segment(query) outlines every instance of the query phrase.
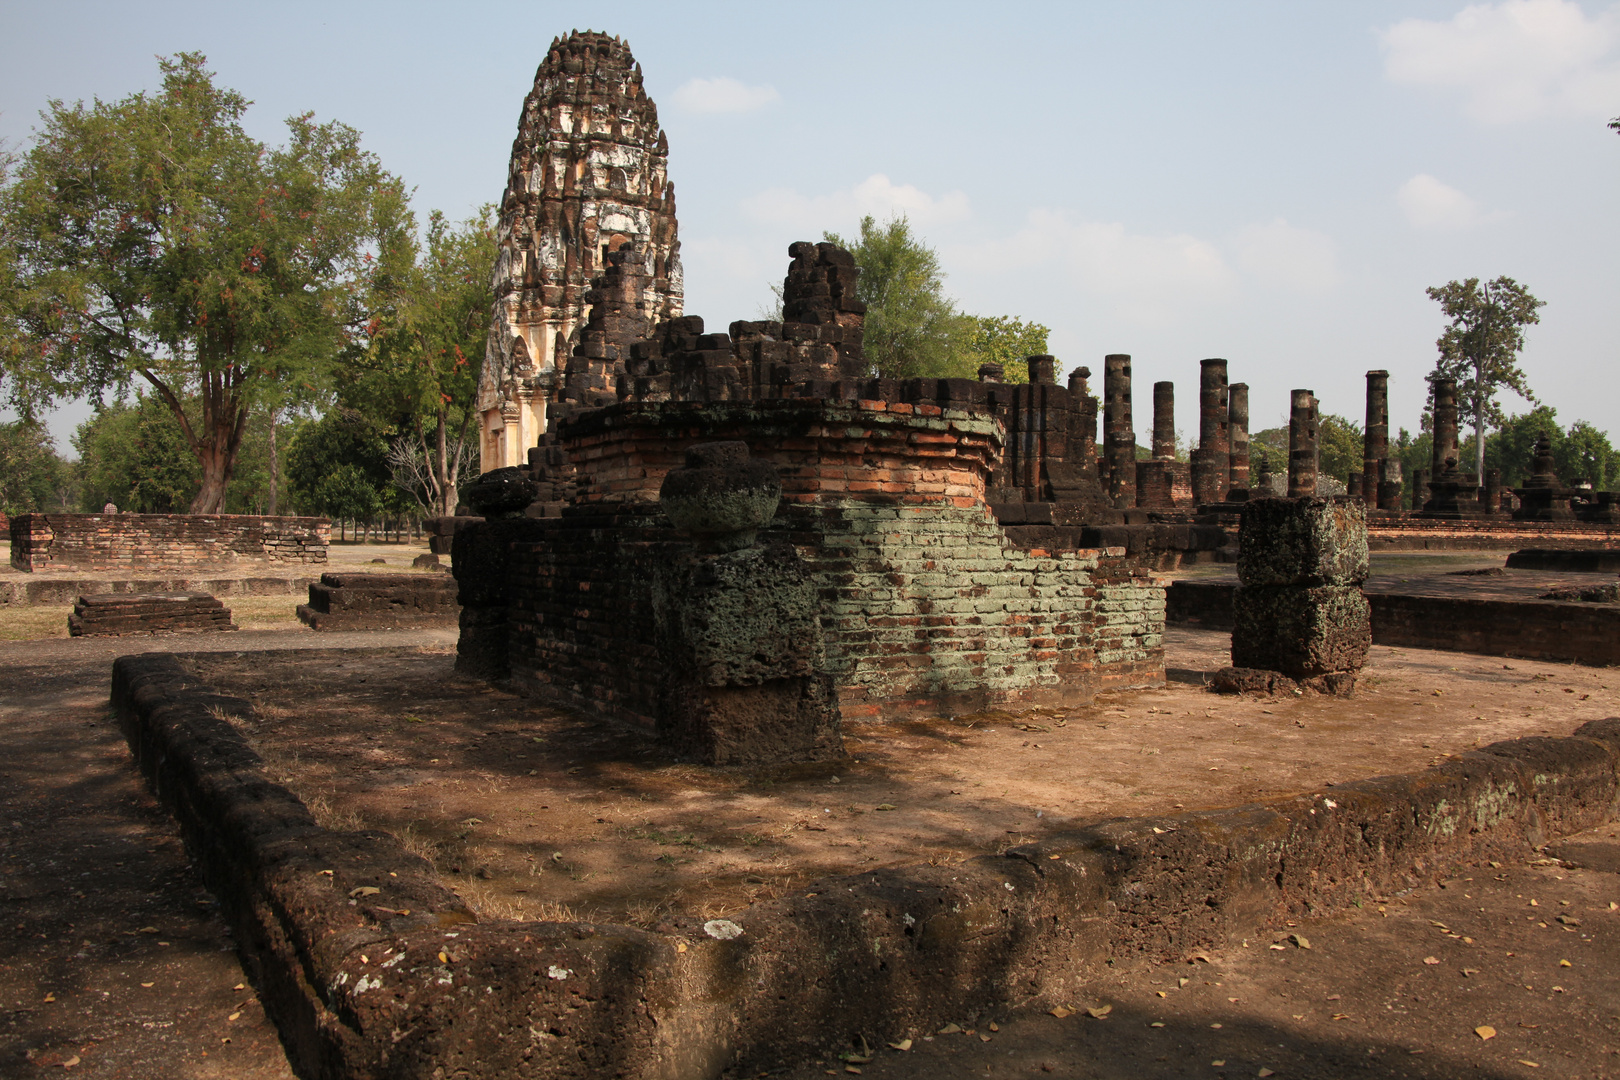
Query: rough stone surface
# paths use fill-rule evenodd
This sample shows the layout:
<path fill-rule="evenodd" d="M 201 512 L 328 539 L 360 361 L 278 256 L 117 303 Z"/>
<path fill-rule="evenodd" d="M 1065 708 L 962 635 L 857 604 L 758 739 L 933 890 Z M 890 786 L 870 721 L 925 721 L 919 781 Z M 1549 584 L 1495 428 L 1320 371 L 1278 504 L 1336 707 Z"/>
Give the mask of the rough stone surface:
<path fill-rule="evenodd" d="M 747 444 L 741 440 L 697 445 L 688 450 L 684 467 L 668 472 L 660 488 L 659 502 L 672 524 L 710 551 L 731 551 L 752 546 L 759 528 L 768 524 L 775 514 L 783 489 L 775 468 L 766 462 L 749 460 Z"/>
<path fill-rule="evenodd" d="M 1082 1001 L 1101 966 L 1184 959 L 1290 917 L 1335 911 L 1364 897 L 1442 877 L 1461 860 L 1523 858 L 1536 846 L 1606 821 L 1620 792 L 1620 720 L 1591 720 L 1569 738 L 1529 738 L 1494 744 L 1429 769 L 1226 810 L 1104 822 L 949 866 L 901 866 L 823 882 L 732 915 L 723 934 L 684 919 L 655 934 L 601 923 L 480 922 L 389 834 L 339 833 L 320 828 L 299 800 L 271 781 L 227 717 L 251 717 L 251 706 L 198 686 L 170 656 L 121 658 L 114 666 L 113 703 L 139 766 L 176 815 L 301 1076 L 434 1077 L 715 1077 L 781 1069 L 819 1052 L 848 1046 L 848 1031 L 930 1030 L 985 1008 Z"/>
<path fill-rule="evenodd" d="M 1244 504 L 1240 534 L 1242 539 L 1237 565 L 1240 579 L 1245 585 L 1349 586 L 1362 584 L 1369 572 L 1366 504 L 1347 496 L 1315 496 L 1297 499 L 1253 498 Z"/>
<path fill-rule="evenodd" d="M 328 573 L 322 575 L 321 582 L 309 586 L 309 603 L 297 606 L 298 619 L 315 630 L 354 630 L 453 625 L 458 621 L 457 584 L 444 574 Z"/>
<path fill-rule="evenodd" d="M 1276 670 L 1295 678 L 1307 678 L 1335 672 L 1353 672 L 1364 666 L 1371 643 L 1370 607 L 1358 586 L 1259 586 L 1241 585 L 1233 594 L 1232 666 Z"/>
<path fill-rule="evenodd" d="M 1620 572 L 1620 549 L 1594 550 L 1526 548 L 1509 553 L 1506 562 L 1507 568 L 1567 572 Z"/>

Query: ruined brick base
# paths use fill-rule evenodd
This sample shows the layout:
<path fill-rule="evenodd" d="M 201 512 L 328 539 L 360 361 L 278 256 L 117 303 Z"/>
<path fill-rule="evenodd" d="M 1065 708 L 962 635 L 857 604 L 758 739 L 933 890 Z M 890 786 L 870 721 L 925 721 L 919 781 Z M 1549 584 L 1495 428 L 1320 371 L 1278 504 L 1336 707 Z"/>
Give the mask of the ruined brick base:
<path fill-rule="evenodd" d="M 345 573 L 323 573 L 320 582 L 309 586 L 309 603 L 296 606 L 298 619 L 315 630 L 358 630 L 455 625 L 458 618 L 455 582 L 447 576 L 434 574 Z"/>
<path fill-rule="evenodd" d="M 1231 809 L 1115 821 L 1053 834 L 1001 854 L 943 866 L 915 864 L 817 882 L 785 899 L 757 903 L 720 925 L 682 916 L 661 934 L 599 923 L 480 922 L 388 833 L 323 830 L 296 797 L 272 781 L 229 720 L 251 708 L 191 680 L 171 655 L 144 655 L 115 662 L 112 700 L 138 765 L 178 819 L 190 852 L 232 927 L 245 964 L 300 1076 L 410 1080 L 466 1075 L 482 1078 L 707 1078 L 782 1069 L 846 1045 L 849 1031 L 925 1031 L 985 1009 L 1095 1000 L 1097 980 L 1115 980 L 1122 967 L 1181 960 L 1289 918 L 1327 913 L 1364 897 L 1437 879 L 1463 860 L 1523 858 L 1534 846 L 1608 821 L 1620 792 L 1620 719 L 1589 721 L 1570 738 L 1523 738 L 1468 752 L 1426 771 L 1334 786 L 1330 798 L 1314 793 Z"/>

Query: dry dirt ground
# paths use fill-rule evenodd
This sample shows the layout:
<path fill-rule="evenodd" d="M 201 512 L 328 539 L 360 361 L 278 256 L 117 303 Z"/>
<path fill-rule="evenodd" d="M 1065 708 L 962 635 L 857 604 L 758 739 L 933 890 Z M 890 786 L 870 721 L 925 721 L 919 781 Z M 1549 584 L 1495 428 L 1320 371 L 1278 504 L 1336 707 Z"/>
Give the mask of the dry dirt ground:
<path fill-rule="evenodd" d="M 1449 753 L 1524 734 L 1566 735 L 1585 720 L 1620 715 L 1620 671 L 1377 646 L 1355 697 L 1220 697 L 1204 689 L 1203 674 L 1226 663 L 1227 634 L 1172 627 L 1166 639 L 1170 682 L 1159 688 L 1111 693 L 1080 709 L 845 725 L 847 761 L 819 766 L 760 770 L 721 770 L 671 763 L 641 732 L 548 707 L 454 675 L 451 656 L 389 650 L 200 655 L 183 660 L 202 680 L 255 701 L 257 718 L 240 726 L 280 779 L 334 827 L 382 827 L 402 836 L 486 917 L 579 918 L 657 926 L 673 909 L 712 918 L 829 875 L 918 860 L 953 861 L 1023 843 L 1047 831 L 1097 819 L 1234 805 L 1374 775 L 1422 769 Z"/>
<path fill-rule="evenodd" d="M 429 719 L 420 701 L 402 710 L 374 660 L 340 691 L 369 716 L 312 758 L 396 780 L 414 770 L 418 809 L 458 813 L 486 772 L 509 791 L 542 777 L 565 797 L 527 800 L 531 813 L 468 823 L 419 841 L 474 901 L 542 909 L 547 902 L 591 907 L 592 866 L 571 862 L 618 851 L 632 864 L 691 876 L 691 859 L 730 865 L 731 882 L 710 898 L 727 904 L 772 881 L 744 869 L 800 850 L 838 865 L 868 865 L 902 847 L 966 854 L 1035 834 L 1051 816 L 1081 818 L 1203 805 L 1425 765 L 1435 756 L 1523 731 L 1564 733 L 1588 717 L 1616 714 L 1614 671 L 1378 648 L 1370 684 L 1358 699 L 1234 702 L 1201 691 L 1197 674 L 1221 663 L 1221 635 L 1171 633 L 1173 685 L 1059 716 L 1017 718 L 1049 731 L 1010 728 L 1007 717 L 963 718 L 904 729 L 884 747 L 869 729 L 850 733 L 856 762 L 832 775 L 693 779 L 688 766 L 654 766 L 638 738 L 490 693 L 465 696 L 466 715 Z M 1362 910 L 1259 937 L 1193 964 L 1117 973 L 1076 1008 L 1113 1006 L 1104 1019 L 1011 1014 L 960 1018 L 968 1034 L 916 1036 L 909 1052 L 875 1045 L 871 1062 L 828 1059 L 792 1073 L 797 1078 L 862 1073 L 899 1078 L 1051 1075 L 1107 1078 L 1208 1076 L 1351 1077 L 1620 1077 L 1619 966 L 1620 830 L 1611 825 L 1559 853 L 1592 869 L 1542 862 L 1461 869 L 1447 887 L 1370 900 Z M 454 630 L 323 635 L 297 630 L 168 638 L 0 642 L 0 1064 L 0 1076 L 209 1077 L 284 1080 L 292 1074 L 235 958 L 225 926 L 189 868 L 171 823 L 144 791 L 105 704 L 111 658 L 132 651 L 383 647 L 395 662 L 445 666 Z M 487 846 L 504 858 L 532 833 L 539 869 L 522 895 L 447 858 Z M 1054 761 L 1083 740 L 1090 768 L 1067 778 Z M 580 890 L 574 901 L 551 899 L 551 885 Z M 658 830 L 692 817 L 692 836 Z M 531 746 L 539 763 L 502 760 Z M 260 726 L 271 733 L 287 718 L 265 717 Z M 329 802 L 330 817 L 359 813 Z M 777 841 L 769 823 L 793 823 Z M 249 670 L 246 656 L 219 666 Z"/>

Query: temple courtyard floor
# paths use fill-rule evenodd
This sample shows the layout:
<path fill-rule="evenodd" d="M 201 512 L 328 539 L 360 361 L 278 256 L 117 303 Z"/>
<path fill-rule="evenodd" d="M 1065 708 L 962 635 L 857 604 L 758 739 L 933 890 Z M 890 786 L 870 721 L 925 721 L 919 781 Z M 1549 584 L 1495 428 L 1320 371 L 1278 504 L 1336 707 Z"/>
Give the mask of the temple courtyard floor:
<path fill-rule="evenodd" d="M 189 869 L 175 830 L 136 776 L 106 703 L 111 658 L 136 651 L 183 651 L 200 678 L 254 699 L 258 716 L 243 729 L 282 779 L 334 827 L 381 826 L 402 835 L 486 918 L 580 917 L 656 924 L 667 911 L 723 912 L 834 873 L 905 861 L 970 858 L 1079 822 L 1230 805 L 1386 773 L 1412 771 L 1474 746 L 1524 734 L 1566 735 L 1586 719 L 1620 715 L 1620 671 L 1379 646 L 1354 698 L 1221 698 L 1203 689 L 1204 674 L 1223 664 L 1226 634 L 1173 628 L 1167 636 L 1167 685 L 1110 694 L 1081 709 L 846 727 L 850 760 L 835 767 L 727 773 L 664 762 L 644 735 L 464 681 L 451 671 L 454 630 L 326 634 L 277 630 L 191 637 L 0 642 L 0 928 L 0 1075 L 28 1075 L 61 1068 L 99 1076 L 284 1077 L 291 1075 L 210 897 Z M 862 1073 L 878 1076 L 1620 1076 L 1620 911 L 1620 851 L 1612 825 L 1521 863 L 1457 867 L 1442 887 L 1365 900 L 1358 911 L 1266 934 L 1190 963 L 1105 975 L 1075 1015 L 963 1016 L 957 1032 L 805 1066 L 795 1076 Z"/>

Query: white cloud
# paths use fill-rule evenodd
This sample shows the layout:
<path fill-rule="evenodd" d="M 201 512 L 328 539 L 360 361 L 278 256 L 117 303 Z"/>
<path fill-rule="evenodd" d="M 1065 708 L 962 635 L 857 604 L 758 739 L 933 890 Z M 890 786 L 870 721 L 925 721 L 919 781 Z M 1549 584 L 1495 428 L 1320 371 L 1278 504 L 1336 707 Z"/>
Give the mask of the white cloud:
<path fill-rule="evenodd" d="M 1121 222 L 1075 221 L 1065 212 L 1042 209 L 1031 212 L 1023 229 L 1008 239 L 964 253 L 980 271 L 1031 273 L 1043 264 L 1066 276 L 1072 288 L 1098 298 L 1124 320 L 1142 323 L 1173 321 L 1193 307 L 1229 296 L 1235 278 L 1218 249 L 1210 242 L 1185 233 L 1150 235 L 1129 232 Z"/>
<path fill-rule="evenodd" d="M 1425 173 L 1416 175 L 1401 185 L 1396 194 L 1397 202 L 1413 226 L 1425 230 L 1460 230 L 1470 228 L 1485 218 L 1482 205 L 1464 193 Z"/>
<path fill-rule="evenodd" d="M 1504 123 L 1548 115 L 1568 114 L 1607 117 L 1620 99 L 1620 61 L 1615 55 L 1620 39 L 1620 7 L 1612 7 L 1590 18 L 1572 0 L 1508 0 L 1497 5 L 1469 5 L 1447 22 L 1406 18 L 1382 33 L 1386 75 L 1395 82 L 1453 89 L 1464 93 L 1466 111 L 1478 121 Z"/>
<path fill-rule="evenodd" d="M 1313 230 L 1292 226 L 1280 217 L 1269 223 L 1250 225 L 1239 231 L 1234 239 L 1238 264 L 1265 284 L 1304 293 L 1321 293 L 1329 290 L 1339 282 L 1335 243 L 1329 236 Z"/>
<path fill-rule="evenodd" d="M 778 92 L 770 85 L 750 86 L 730 77 L 717 77 L 711 79 L 697 78 L 691 79 L 676 90 L 673 99 L 676 106 L 685 111 L 697 113 L 746 113 L 756 111 L 780 99 Z"/>
<path fill-rule="evenodd" d="M 910 184 L 896 185 L 885 174 L 875 174 L 851 188 L 820 196 L 807 196 L 789 187 L 768 189 L 744 201 L 742 207 L 745 214 L 757 222 L 808 230 L 818 236 L 823 230 L 852 234 L 860 218 L 869 213 L 881 222 L 902 213 L 917 227 L 964 220 L 970 213 L 968 196 L 959 190 L 935 197 Z"/>

